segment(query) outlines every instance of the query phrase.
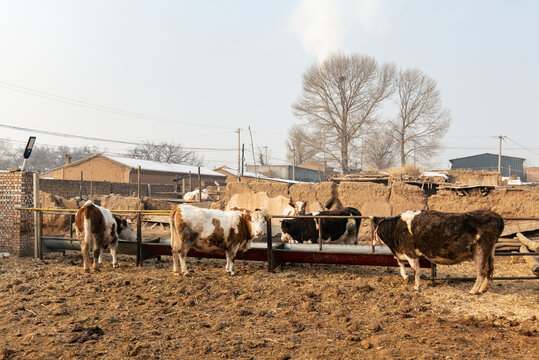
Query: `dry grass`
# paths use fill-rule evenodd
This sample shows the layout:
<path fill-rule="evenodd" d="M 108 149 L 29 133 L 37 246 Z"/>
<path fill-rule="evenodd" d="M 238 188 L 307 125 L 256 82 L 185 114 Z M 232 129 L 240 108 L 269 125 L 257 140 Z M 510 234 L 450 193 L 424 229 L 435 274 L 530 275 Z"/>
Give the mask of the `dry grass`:
<path fill-rule="evenodd" d="M 391 168 L 386 170 L 390 175 L 395 176 L 407 175 L 412 176 L 418 176 L 421 174 L 421 170 L 417 167 L 412 165 L 407 165 L 397 168 Z"/>

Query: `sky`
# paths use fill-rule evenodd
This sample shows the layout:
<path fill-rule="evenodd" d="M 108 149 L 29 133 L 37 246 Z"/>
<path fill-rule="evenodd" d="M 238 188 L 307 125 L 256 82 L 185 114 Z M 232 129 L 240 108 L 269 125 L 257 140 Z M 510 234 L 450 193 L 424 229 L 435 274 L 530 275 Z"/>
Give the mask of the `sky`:
<path fill-rule="evenodd" d="M 432 169 L 448 169 L 450 159 L 488 152 L 498 153 L 498 135 L 504 135 L 503 154 L 527 159 L 524 166 L 539 166 L 539 21 L 539 1 L 322 0 L 224 1 L 76 1 L 16 1 L 0 0 L 0 125 L 4 125 L 122 141 L 113 143 L 37 134 L 0 127 L 0 138 L 8 138 L 16 146 L 24 144 L 30 135 L 37 135 L 37 145 L 98 145 L 104 152 L 119 154 L 143 141 L 163 141 L 179 143 L 202 154 L 208 167 L 237 165 L 237 128 L 241 129 L 241 141 L 250 150 L 249 126 L 252 131 L 254 149 L 268 147 L 269 163 L 286 164 L 286 135 L 290 126 L 300 121 L 293 116 L 291 105 L 300 96 L 303 71 L 333 52 L 373 56 L 379 63 L 393 63 L 402 69 L 417 67 L 437 81 L 444 107 L 450 110 L 452 117 L 451 129 L 442 140 L 443 151 L 432 160 Z"/>

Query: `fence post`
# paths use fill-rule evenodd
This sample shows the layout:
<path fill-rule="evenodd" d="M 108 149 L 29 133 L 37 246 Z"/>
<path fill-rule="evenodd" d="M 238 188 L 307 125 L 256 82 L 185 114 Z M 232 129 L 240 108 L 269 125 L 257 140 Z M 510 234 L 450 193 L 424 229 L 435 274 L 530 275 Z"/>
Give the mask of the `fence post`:
<path fill-rule="evenodd" d="M 34 258 L 40 258 L 40 252 L 41 244 L 39 232 L 39 212 L 34 210 Z M 34 208 L 39 208 L 39 177 L 38 173 L 33 173 L 33 204 Z"/>
<path fill-rule="evenodd" d="M 198 196 L 198 200 L 200 203 L 201 199 L 201 191 L 202 193 L 201 183 L 200 166 L 198 168 L 198 190 L 199 188 Z"/>
<path fill-rule="evenodd" d="M 318 241 L 319 247 L 319 251 L 322 251 L 322 231 L 321 218 L 318 218 L 319 230 L 319 236 Z"/>
<path fill-rule="evenodd" d="M 142 239 L 142 228 L 141 230 L 142 222 L 142 217 L 140 212 L 139 211 L 137 218 L 137 243 L 136 264 L 137 268 L 138 266 L 142 267 L 142 245 L 141 247 Z"/>
<path fill-rule="evenodd" d="M 270 218 L 267 223 L 267 257 L 268 265 L 267 263 L 268 271 L 268 272 L 272 272 L 274 268 L 274 262 L 273 255 L 274 257 L 273 250 L 272 239 L 271 218 Z"/>
<path fill-rule="evenodd" d="M 137 171 L 137 196 L 140 200 L 141 192 L 141 173 L 141 167 L 139 164 Z"/>

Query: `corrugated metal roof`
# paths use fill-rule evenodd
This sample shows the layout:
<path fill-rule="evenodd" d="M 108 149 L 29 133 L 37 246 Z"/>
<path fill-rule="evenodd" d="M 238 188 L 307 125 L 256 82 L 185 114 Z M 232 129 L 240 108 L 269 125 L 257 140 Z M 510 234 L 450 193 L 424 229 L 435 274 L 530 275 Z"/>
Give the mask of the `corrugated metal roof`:
<path fill-rule="evenodd" d="M 186 174 L 190 172 L 193 174 L 198 174 L 198 168 L 194 166 L 175 164 L 164 163 L 156 161 L 135 159 L 133 158 L 103 155 L 110 159 L 130 167 L 136 168 L 140 165 L 143 170 L 147 170 L 163 172 L 180 173 Z M 200 170 L 201 175 L 206 175 L 220 177 L 225 177 L 225 175 L 219 173 L 207 168 L 201 167 Z"/>

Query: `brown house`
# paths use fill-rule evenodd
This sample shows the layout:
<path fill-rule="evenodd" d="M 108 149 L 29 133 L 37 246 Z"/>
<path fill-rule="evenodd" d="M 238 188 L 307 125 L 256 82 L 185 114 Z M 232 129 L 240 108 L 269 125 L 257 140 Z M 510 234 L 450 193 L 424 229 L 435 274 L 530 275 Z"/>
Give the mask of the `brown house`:
<path fill-rule="evenodd" d="M 155 161 L 135 159 L 131 158 L 98 154 L 70 163 L 66 156 L 66 164 L 41 175 L 42 178 L 48 178 L 66 180 L 80 180 L 82 175 L 83 179 L 87 181 L 104 181 L 113 182 L 138 183 L 138 167 L 141 166 L 141 182 L 147 184 L 164 184 L 169 183 L 178 178 L 188 178 L 191 173 L 193 184 L 197 183 L 198 169 L 196 166 L 163 163 Z M 213 185 L 215 181 L 225 185 L 226 176 L 209 169 L 201 167 L 200 169 L 202 186 L 209 185 Z"/>

